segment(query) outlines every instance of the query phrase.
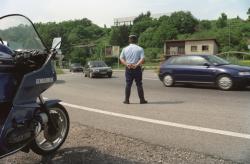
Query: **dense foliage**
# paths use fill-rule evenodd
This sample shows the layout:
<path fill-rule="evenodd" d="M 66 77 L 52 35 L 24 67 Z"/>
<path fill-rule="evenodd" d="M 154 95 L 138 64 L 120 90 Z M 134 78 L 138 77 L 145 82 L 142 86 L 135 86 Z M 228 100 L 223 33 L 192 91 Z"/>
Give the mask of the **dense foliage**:
<path fill-rule="evenodd" d="M 220 52 L 231 51 L 249 51 L 247 45 L 250 44 L 250 8 L 246 12 L 249 16 L 248 20 L 243 20 L 238 17 L 237 18 L 229 19 L 225 13 L 222 13 L 217 20 L 199 20 L 193 16 L 190 12 L 181 11 L 172 13 L 170 16 L 163 16 L 158 19 L 153 19 L 150 12 L 140 14 L 134 21 L 132 26 L 123 26 L 107 28 L 106 26 L 102 28 L 95 25 L 88 19 L 60 22 L 62 23 L 45 23 L 47 24 L 40 23 L 36 24 L 40 33 L 45 41 L 46 45 L 50 46 L 53 37 L 62 37 L 63 44 L 62 46 L 62 50 L 68 60 L 75 62 L 79 61 L 84 64 L 89 58 L 103 58 L 106 45 L 118 45 L 122 47 L 126 46 L 128 43 L 128 35 L 133 33 L 139 36 L 139 44 L 145 48 L 145 53 L 149 60 L 153 60 L 161 57 L 158 55 L 163 52 L 163 45 L 166 40 L 179 39 L 202 39 L 213 38 L 217 39 L 220 48 L 219 49 Z M 82 48 L 76 48 L 76 45 L 83 45 Z"/>
<path fill-rule="evenodd" d="M 39 23 L 35 24 L 39 32 L 47 47 L 51 47 L 51 44 L 54 37 L 62 37 L 62 51 L 65 56 L 66 60 L 70 60 L 73 62 L 80 62 L 84 64 L 87 59 L 88 58 L 94 53 L 96 52 L 96 49 L 92 46 L 97 44 L 97 40 L 105 36 L 106 32 L 106 29 L 93 24 L 90 20 L 86 19 L 80 19 L 82 20 L 66 21 L 59 23 Z M 78 48 L 78 47 L 82 47 L 83 48 Z"/>

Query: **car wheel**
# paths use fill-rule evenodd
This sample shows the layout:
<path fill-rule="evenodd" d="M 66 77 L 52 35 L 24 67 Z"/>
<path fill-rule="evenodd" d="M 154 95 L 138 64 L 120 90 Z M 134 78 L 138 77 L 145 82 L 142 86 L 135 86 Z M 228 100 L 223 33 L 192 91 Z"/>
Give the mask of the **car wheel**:
<path fill-rule="evenodd" d="M 108 74 L 108 78 L 111 78 L 112 76 L 112 74 Z"/>
<path fill-rule="evenodd" d="M 170 87 L 174 85 L 174 79 L 172 75 L 168 74 L 166 75 L 165 75 L 163 79 L 163 83 L 166 87 Z"/>
<path fill-rule="evenodd" d="M 226 90 L 224 91 L 232 89 L 234 84 L 232 78 L 228 75 L 220 75 L 217 79 L 217 87 L 222 90 Z"/>

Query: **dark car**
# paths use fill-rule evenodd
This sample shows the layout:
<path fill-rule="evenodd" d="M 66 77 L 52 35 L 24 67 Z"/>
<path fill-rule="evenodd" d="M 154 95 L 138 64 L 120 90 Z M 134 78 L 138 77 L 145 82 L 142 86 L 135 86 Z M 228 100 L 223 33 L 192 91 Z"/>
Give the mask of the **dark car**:
<path fill-rule="evenodd" d="M 106 76 L 110 78 L 112 77 L 112 71 L 111 67 L 108 67 L 106 63 L 103 61 L 90 61 L 85 65 L 84 69 L 84 73 L 85 77 L 89 77 L 91 78 L 99 76 Z"/>
<path fill-rule="evenodd" d="M 70 66 L 70 72 L 82 72 L 83 70 L 83 68 L 81 64 L 79 63 L 72 63 Z"/>
<path fill-rule="evenodd" d="M 161 64 L 159 72 L 159 77 L 163 84 L 168 87 L 172 86 L 177 83 L 201 84 L 211 84 L 216 86 L 222 90 L 229 90 L 236 87 L 243 88 L 250 85 L 250 67 L 245 67 L 231 64 L 227 61 L 217 56 L 213 55 L 185 55 L 181 56 L 174 56 L 170 58 Z"/>

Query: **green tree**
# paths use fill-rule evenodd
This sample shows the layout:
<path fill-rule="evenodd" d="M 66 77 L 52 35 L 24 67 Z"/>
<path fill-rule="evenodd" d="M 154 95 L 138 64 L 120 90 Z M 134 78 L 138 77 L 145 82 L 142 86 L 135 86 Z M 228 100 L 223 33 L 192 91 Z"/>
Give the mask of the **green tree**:
<path fill-rule="evenodd" d="M 175 12 L 171 14 L 170 18 L 170 22 L 178 31 L 178 32 L 182 34 L 187 33 L 192 33 L 196 31 L 196 28 L 198 24 L 198 20 L 195 18 L 194 17 L 190 12 L 178 11 L 180 12 Z"/>
<path fill-rule="evenodd" d="M 124 26 L 121 26 L 117 27 L 113 27 L 112 32 L 111 30 L 110 43 L 112 45 L 117 45 L 123 47 L 128 44 L 129 28 L 130 27 Z"/>
<path fill-rule="evenodd" d="M 155 47 L 156 40 L 155 42 L 153 39 L 154 35 L 156 31 L 156 28 L 151 27 L 149 28 L 144 32 L 142 33 L 139 39 L 139 45 L 145 48 L 151 47 Z"/>
<path fill-rule="evenodd" d="M 244 36 L 245 37 L 250 38 L 250 23 L 248 20 L 248 23 L 245 23 L 241 25 L 241 31 Z"/>
<path fill-rule="evenodd" d="M 165 41 L 168 40 L 176 39 L 178 32 L 177 30 L 173 25 L 169 24 L 164 24 L 164 23 L 158 27 L 153 37 L 153 42 L 154 42 L 156 47 L 163 47 Z"/>
<path fill-rule="evenodd" d="M 70 58 L 72 63 L 81 63 L 83 65 L 85 64 L 87 60 L 90 56 L 90 52 L 88 48 L 73 48 L 73 49 L 70 54 Z"/>
<path fill-rule="evenodd" d="M 160 48 L 146 48 L 144 51 L 146 58 L 146 60 L 153 61 L 155 59 L 157 59 L 158 55 L 161 53 L 162 49 Z"/>
<path fill-rule="evenodd" d="M 139 35 L 148 29 L 148 28 L 157 26 L 158 25 L 158 21 L 157 20 L 153 20 L 151 17 L 151 13 L 149 12 L 145 13 L 147 14 L 143 14 L 143 13 L 139 15 L 139 16 L 135 18 L 134 23 L 131 30 L 131 33 L 135 34 L 139 36 L 141 36 Z"/>
<path fill-rule="evenodd" d="M 216 23 L 216 26 L 219 28 L 223 28 L 227 26 L 227 16 L 224 12 L 223 14 L 222 12 L 221 17 L 220 16 Z"/>
<path fill-rule="evenodd" d="M 165 16 L 161 16 L 158 21 L 159 23 L 160 24 L 164 22 L 166 24 L 171 24 L 171 21 L 169 16 L 163 15 Z"/>
<path fill-rule="evenodd" d="M 154 25 L 153 21 L 154 22 L 152 19 L 142 19 L 142 20 L 134 24 L 132 28 L 131 33 L 135 34 L 139 36 L 140 36 L 140 34 L 144 32 L 144 31 L 150 27 L 153 27 Z"/>
<path fill-rule="evenodd" d="M 137 17 L 134 19 L 133 24 L 137 24 L 136 23 L 146 19 L 151 19 L 151 14 L 149 10 L 146 14 L 142 13 Z"/>
<path fill-rule="evenodd" d="M 250 20 L 250 7 L 247 12 L 248 18 L 249 22 Z"/>
<path fill-rule="evenodd" d="M 34 25 L 37 27 L 39 33 L 44 41 L 44 42 L 48 48 L 51 47 L 51 44 L 54 37 L 62 37 L 62 47 L 61 45 L 62 52 L 65 56 L 66 59 L 76 58 L 73 56 L 78 56 L 76 55 L 69 55 L 71 54 L 75 54 L 80 53 L 79 51 L 74 49 L 72 46 L 74 44 L 88 44 L 95 43 L 97 39 L 101 38 L 102 37 L 106 34 L 106 29 L 100 28 L 99 26 L 95 25 L 89 20 L 85 18 L 82 19 L 78 20 L 75 20 L 65 21 L 58 23 L 53 22 L 47 23 L 38 23 Z"/>
<path fill-rule="evenodd" d="M 208 30 L 212 28 L 211 22 L 208 20 L 203 20 L 199 22 L 199 29 L 200 31 L 204 30 Z"/>

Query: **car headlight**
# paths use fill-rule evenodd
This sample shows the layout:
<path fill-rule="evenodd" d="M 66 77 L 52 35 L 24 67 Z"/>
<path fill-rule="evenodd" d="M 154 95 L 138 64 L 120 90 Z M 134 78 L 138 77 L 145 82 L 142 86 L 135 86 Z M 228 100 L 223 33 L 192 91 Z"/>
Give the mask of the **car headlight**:
<path fill-rule="evenodd" d="M 241 76 L 246 76 L 250 75 L 250 72 L 239 72 L 238 74 Z"/>
<path fill-rule="evenodd" d="M 99 69 L 94 69 L 93 72 L 99 72 Z"/>

